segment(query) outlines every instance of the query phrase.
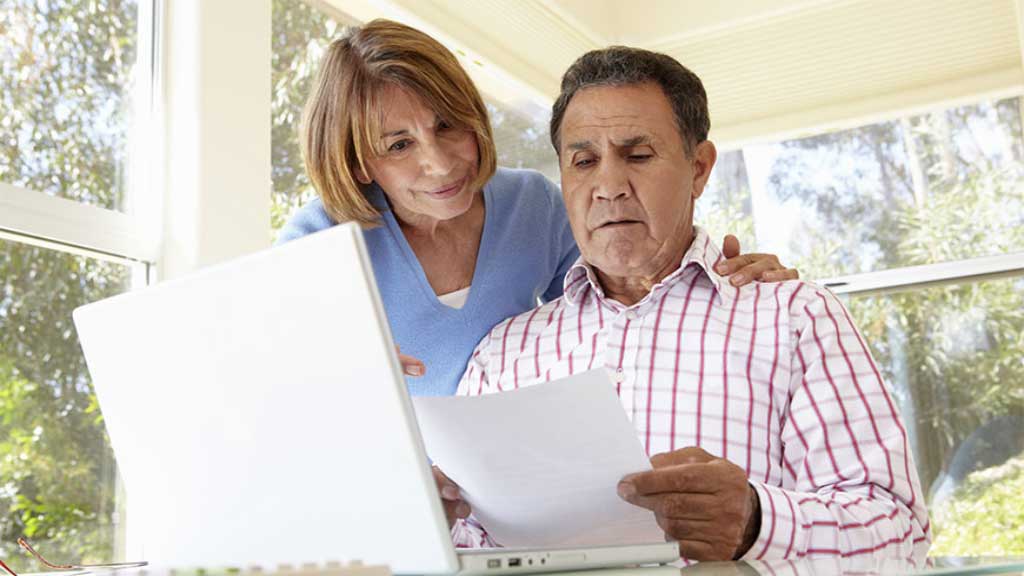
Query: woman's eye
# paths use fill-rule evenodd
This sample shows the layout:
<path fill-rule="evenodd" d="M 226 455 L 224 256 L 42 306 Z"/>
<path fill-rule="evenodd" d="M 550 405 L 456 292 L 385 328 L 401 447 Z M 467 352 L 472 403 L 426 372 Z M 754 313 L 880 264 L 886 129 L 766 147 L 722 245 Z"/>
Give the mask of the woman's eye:
<path fill-rule="evenodd" d="M 445 121 L 439 121 L 437 127 L 438 130 L 446 130 L 451 128 L 451 124 Z"/>
<path fill-rule="evenodd" d="M 388 151 L 391 152 L 396 152 L 401 151 L 408 147 L 411 143 L 407 140 L 401 140 L 396 142 L 389 146 Z"/>

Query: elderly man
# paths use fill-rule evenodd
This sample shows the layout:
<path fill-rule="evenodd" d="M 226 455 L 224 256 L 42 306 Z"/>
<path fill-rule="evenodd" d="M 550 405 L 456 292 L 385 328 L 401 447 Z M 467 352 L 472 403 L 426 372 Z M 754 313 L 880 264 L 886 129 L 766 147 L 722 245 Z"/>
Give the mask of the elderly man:
<path fill-rule="evenodd" d="M 581 257 L 564 279 L 564 297 L 497 325 L 477 348 L 459 387 L 460 394 L 479 395 L 527 386 L 603 366 L 612 376 L 622 403 L 651 459 L 654 470 L 626 476 L 617 487 L 621 498 L 652 510 L 667 536 L 678 541 L 683 558 L 701 560 L 878 554 L 907 557 L 922 553 L 930 541 L 929 522 L 903 424 L 872 357 L 843 305 L 829 291 L 801 281 L 733 287 L 719 275 L 720 253 L 703 230 L 692 225 L 694 207 L 716 162 L 716 148 L 707 138 L 709 127 L 706 94 L 698 77 L 667 55 L 615 46 L 583 55 L 565 74 L 551 121 L 551 137 L 560 160 L 563 194 Z M 474 522 L 459 521 L 452 533 L 458 543 L 471 544 L 487 537 Z"/>

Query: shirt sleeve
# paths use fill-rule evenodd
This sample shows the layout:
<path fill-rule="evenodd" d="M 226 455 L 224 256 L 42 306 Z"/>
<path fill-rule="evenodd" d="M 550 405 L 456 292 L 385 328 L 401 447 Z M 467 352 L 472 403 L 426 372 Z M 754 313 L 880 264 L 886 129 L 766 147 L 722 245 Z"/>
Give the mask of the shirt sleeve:
<path fill-rule="evenodd" d="M 453 543 L 456 548 L 489 548 L 500 547 L 491 538 L 484 528 L 477 521 L 473 515 L 465 519 L 458 519 L 453 526 L 451 530 L 451 535 Z"/>
<path fill-rule="evenodd" d="M 865 554 L 907 557 L 923 555 L 930 543 L 931 531 L 917 473 L 910 452 L 907 433 L 892 398 L 867 347 L 844 306 L 829 292 L 801 283 L 790 301 L 792 363 L 789 400 L 781 419 L 783 487 L 750 480 L 760 499 L 762 514 L 760 535 L 743 559 L 814 557 L 852 557 Z"/>
<path fill-rule="evenodd" d="M 544 303 L 549 302 L 562 296 L 564 277 L 580 255 L 569 222 L 565 205 L 560 191 L 556 185 L 545 178 L 544 182 L 548 189 L 552 202 L 551 250 L 553 251 L 553 259 L 557 264 L 549 286 L 542 296 Z"/>

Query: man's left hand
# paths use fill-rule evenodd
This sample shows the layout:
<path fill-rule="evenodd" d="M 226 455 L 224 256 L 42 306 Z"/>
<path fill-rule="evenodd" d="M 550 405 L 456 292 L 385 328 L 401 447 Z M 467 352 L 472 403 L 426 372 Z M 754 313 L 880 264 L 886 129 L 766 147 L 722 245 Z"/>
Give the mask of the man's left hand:
<path fill-rule="evenodd" d="M 698 447 L 688 447 L 676 451 L 652 456 L 653 470 L 626 476 L 618 484 L 618 494 L 626 501 L 653 511 L 660 526 L 669 537 L 679 542 L 680 554 L 686 558 L 701 561 L 738 559 L 749 549 L 757 538 L 760 526 L 760 505 L 756 492 L 750 484 L 744 470 L 725 459 L 717 458 Z"/>

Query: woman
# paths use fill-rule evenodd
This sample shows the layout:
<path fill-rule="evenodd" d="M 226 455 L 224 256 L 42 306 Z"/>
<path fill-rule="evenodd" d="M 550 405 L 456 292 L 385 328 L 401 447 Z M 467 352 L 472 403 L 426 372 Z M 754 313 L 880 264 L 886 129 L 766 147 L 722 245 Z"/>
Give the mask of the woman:
<path fill-rule="evenodd" d="M 320 197 L 297 211 L 281 232 L 279 243 L 349 221 L 362 223 L 377 282 L 396 342 L 402 346 L 404 369 L 408 375 L 423 376 L 407 383 L 412 395 L 448 395 L 454 393 L 469 356 L 483 335 L 497 322 L 561 295 L 563 275 L 579 256 L 557 186 L 535 171 L 497 168 L 492 133 L 483 99 L 452 53 L 430 36 L 397 22 L 378 20 L 350 29 L 328 47 L 305 112 L 302 143 L 307 172 Z M 796 271 L 783 269 L 774 256 L 755 255 L 729 259 L 726 263 L 746 279 L 781 280 L 796 277 Z M 739 245 L 726 248 L 735 255 Z"/>

